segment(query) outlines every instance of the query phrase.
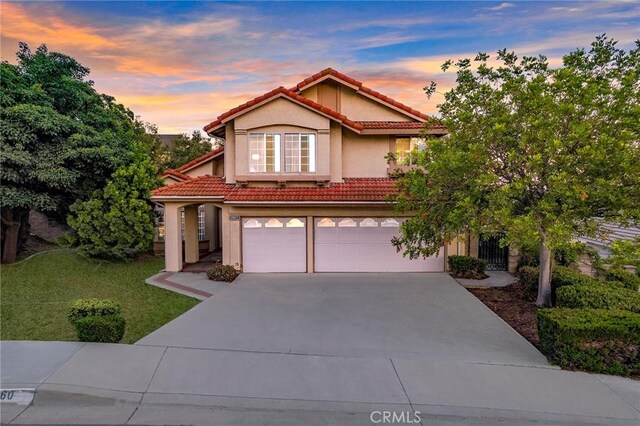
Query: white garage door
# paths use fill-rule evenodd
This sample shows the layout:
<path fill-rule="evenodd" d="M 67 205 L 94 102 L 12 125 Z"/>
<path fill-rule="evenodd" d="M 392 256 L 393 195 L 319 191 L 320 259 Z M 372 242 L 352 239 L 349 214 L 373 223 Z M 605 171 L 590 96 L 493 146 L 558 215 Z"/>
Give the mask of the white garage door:
<path fill-rule="evenodd" d="M 285 217 L 272 217 L 268 218 L 242 218 L 243 268 L 243 272 L 306 272 L 306 222 L 305 218 Z"/>
<path fill-rule="evenodd" d="M 399 233 L 400 220 L 393 218 L 374 218 L 354 217 L 352 218 L 316 218 L 314 239 L 315 267 L 316 272 L 411 272 L 444 271 L 444 262 L 443 249 L 438 255 L 424 259 L 411 260 L 402 256 L 391 243 L 391 239 Z"/>

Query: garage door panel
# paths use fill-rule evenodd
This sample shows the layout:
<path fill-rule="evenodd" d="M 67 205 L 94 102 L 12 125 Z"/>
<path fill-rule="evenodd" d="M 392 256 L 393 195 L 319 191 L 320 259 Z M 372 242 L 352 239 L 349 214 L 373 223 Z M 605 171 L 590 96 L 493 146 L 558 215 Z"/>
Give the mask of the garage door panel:
<path fill-rule="evenodd" d="M 302 218 L 252 218 L 243 220 L 242 246 L 243 256 L 243 272 L 306 272 L 306 220 Z"/>
<path fill-rule="evenodd" d="M 444 271 L 444 265 L 443 248 L 438 255 L 424 259 L 411 260 L 402 256 L 391 243 L 393 237 L 399 235 L 399 220 L 392 218 L 351 218 L 352 221 L 336 218 L 323 218 L 314 220 L 315 231 L 314 239 L 315 271 L 320 272 L 411 272 Z M 341 220 L 345 223 L 357 223 L 356 227 L 340 227 Z M 319 226 L 320 223 L 326 224 L 335 223 L 335 227 L 327 227 Z"/>

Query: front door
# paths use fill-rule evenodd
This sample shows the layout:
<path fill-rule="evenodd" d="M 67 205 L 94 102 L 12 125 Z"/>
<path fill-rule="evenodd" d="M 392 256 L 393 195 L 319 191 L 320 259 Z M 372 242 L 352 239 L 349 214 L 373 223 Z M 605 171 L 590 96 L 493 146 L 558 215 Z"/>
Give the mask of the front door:
<path fill-rule="evenodd" d="M 479 245 L 478 256 L 479 258 L 487 261 L 487 270 L 496 271 L 507 270 L 508 264 L 508 246 L 502 247 L 500 245 L 500 239 L 504 236 L 500 234 L 489 236 L 481 236 L 479 240 Z"/>

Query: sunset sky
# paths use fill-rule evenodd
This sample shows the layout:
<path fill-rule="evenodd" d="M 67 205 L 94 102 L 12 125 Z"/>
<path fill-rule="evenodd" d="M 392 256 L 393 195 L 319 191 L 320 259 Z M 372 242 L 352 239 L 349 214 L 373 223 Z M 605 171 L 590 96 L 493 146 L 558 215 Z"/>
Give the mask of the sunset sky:
<path fill-rule="evenodd" d="M 429 101 L 421 90 L 431 80 L 436 80 L 442 93 L 453 84 L 453 73 L 441 74 L 439 67 L 444 60 L 471 56 L 479 51 L 492 52 L 505 47 L 523 55 L 546 54 L 553 64 L 559 64 L 562 54 L 579 47 L 587 47 L 597 34 L 606 33 L 628 48 L 640 35 L 640 2 L 347 2 L 46 2 L 1 2 L 1 59 L 14 62 L 18 41 L 26 41 L 32 49 L 45 42 L 51 50 L 71 55 L 90 68 L 97 90 L 114 96 L 143 119 L 156 124 L 161 133 L 189 132 L 202 127 L 226 110 L 281 85 L 288 87 L 329 66 L 364 82 L 368 86 L 426 113 L 436 113 L 441 94 Z"/>

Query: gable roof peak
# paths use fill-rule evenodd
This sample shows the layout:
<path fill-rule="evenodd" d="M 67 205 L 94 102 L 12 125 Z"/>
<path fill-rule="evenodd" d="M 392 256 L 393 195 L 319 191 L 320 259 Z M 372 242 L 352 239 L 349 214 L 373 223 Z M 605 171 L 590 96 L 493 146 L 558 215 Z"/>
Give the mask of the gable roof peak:
<path fill-rule="evenodd" d="M 362 82 L 337 71 L 332 68 L 327 68 L 303 80 L 290 90 L 299 93 L 305 89 L 326 79 L 331 78 L 339 81 L 355 89 L 357 93 L 366 96 L 386 105 L 405 113 L 414 118 L 423 121 L 429 120 L 429 116 L 425 114 L 365 86 Z"/>

